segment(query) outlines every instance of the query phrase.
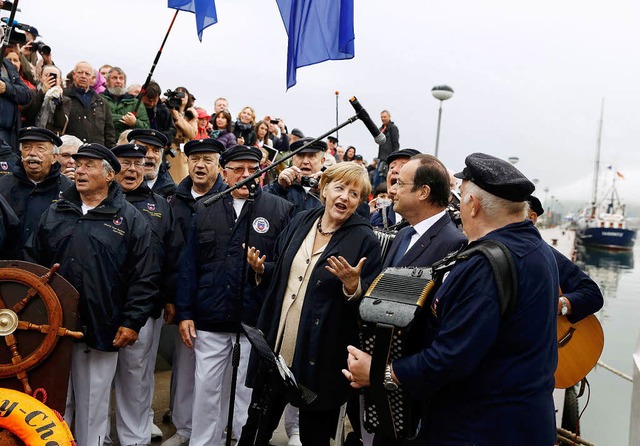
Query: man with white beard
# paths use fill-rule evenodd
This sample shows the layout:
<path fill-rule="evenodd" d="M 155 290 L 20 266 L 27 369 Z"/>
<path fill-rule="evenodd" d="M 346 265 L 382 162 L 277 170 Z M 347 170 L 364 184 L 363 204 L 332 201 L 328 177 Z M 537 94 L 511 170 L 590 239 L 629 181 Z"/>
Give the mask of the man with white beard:
<path fill-rule="evenodd" d="M 107 90 L 102 94 L 110 108 L 117 139 L 123 131 L 136 128 L 145 129 L 149 128 L 149 121 L 145 106 L 140 106 L 134 114 L 134 111 L 137 100 L 133 95 L 127 93 L 126 84 L 126 74 L 120 67 L 112 67 L 106 77 L 106 86 Z"/>
<path fill-rule="evenodd" d="M 61 167 L 54 159 L 54 149 L 62 144 L 61 139 L 52 132 L 46 129 L 34 127 L 27 127 L 19 130 L 18 137 L 22 162 L 14 167 L 12 174 L 0 176 L 0 193 L 7 201 L 17 216 L 20 222 L 19 227 L 20 240 L 13 244 L 17 249 L 9 255 L 2 254 L 4 258 L 21 259 L 27 259 L 21 251 L 26 241 L 30 238 L 37 227 L 41 216 L 49 207 L 53 203 L 59 199 L 62 193 L 73 184 L 68 178 L 61 174 Z"/>

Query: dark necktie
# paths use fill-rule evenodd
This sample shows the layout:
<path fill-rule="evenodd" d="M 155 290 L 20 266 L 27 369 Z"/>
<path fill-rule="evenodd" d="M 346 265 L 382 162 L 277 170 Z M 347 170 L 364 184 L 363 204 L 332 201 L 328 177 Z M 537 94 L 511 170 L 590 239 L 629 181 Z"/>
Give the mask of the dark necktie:
<path fill-rule="evenodd" d="M 406 231 L 402 240 L 401 240 L 393 260 L 391 264 L 393 267 L 397 266 L 407 250 L 409 246 L 410 241 L 412 237 L 416 232 L 413 227 L 408 227 Z"/>

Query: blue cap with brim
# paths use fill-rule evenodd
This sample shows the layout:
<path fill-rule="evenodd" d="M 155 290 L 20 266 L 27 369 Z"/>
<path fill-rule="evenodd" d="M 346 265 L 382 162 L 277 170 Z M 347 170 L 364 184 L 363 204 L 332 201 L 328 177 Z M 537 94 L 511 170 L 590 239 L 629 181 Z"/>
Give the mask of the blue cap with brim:
<path fill-rule="evenodd" d="M 84 157 L 105 160 L 111 165 L 116 174 L 120 172 L 121 166 L 116 156 L 113 152 L 104 146 L 95 143 L 81 145 L 76 154 L 72 154 L 72 159 L 77 160 Z"/>
<path fill-rule="evenodd" d="M 18 132 L 18 142 L 31 141 L 45 141 L 53 143 L 54 145 L 58 147 L 62 145 L 62 141 L 56 134 L 49 130 L 44 128 L 35 127 L 34 126 L 21 128 Z"/>

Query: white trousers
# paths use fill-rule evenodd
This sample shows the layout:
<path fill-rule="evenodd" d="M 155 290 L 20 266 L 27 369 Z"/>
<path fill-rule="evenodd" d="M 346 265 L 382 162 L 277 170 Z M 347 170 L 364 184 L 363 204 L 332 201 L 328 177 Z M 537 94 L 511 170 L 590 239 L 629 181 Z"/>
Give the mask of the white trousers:
<path fill-rule="evenodd" d="M 231 365 L 233 345 L 237 336 L 232 333 L 219 333 L 201 331 L 197 331 L 194 346 L 196 360 L 192 432 L 190 446 L 207 446 L 219 443 L 228 419 L 229 388 L 231 380 L 227 368 Z M 241 430 L 247 419 L 247 412 L 251 397 L 251 389 L 244 386 L 251 347 L 245 335 L 241 335 L 240 340 L 241 349 L 234 408 L 234 417 L 233 428 L 236 439 L 240 437 Z"/>
<path fill-rule="evenodd" d="M 75 423 L 74 436 L 78 446 L 92 446 L 101 445 L 108 428 L 108 419 L 110 392 L 118 361 L 118 352 L 104 352 L 90 348 L 84 342 L 73 345 L 71 375 L 73 395 L 75 399 Z"/>
<path fill-rule="evenodd" d="M 151 405 L 153 382 L 153 372 L 149 380 L 148 365 L 153 345 L 153 331 L 155 319 L 149 318 L 138 334 L 138 338 L 134 345 L 119 349 L 116 372 L 114 381 L 116 426 L 119 440 L 122 446 L 150 444 L 151 432 L 151 423 L 149 417 L 149 412 Z"/>
<path fill-rule="evenodd" d="M 153 422 L 154 416 L 154 412 L 152 408 L 155 384 L 154 375 L 157 356 L 161 332 L 164 321 L 162 313 L 161 316 L 156 319 L 151 319 L 152 337 L 151 343 L 152 342 L 147 363 L 147 380 L 150 384 L 150 389 L 148 405 L 149 409 L 149 419 L 150 427 Z"/>
<path fill-rule="evenodd" d="M 172 399 L 171 406 L 172 422 L 176 428 L 176 432 L 183 437 L 190 438 L 192 430 L 192 418 L 194 394 L 195 361 L 195 352 L 184 345 L 181 339 L 179 332 L 177 332 L 175 343 L 175 348 L 173 360 L 171 383 L 171 395 Z"/>

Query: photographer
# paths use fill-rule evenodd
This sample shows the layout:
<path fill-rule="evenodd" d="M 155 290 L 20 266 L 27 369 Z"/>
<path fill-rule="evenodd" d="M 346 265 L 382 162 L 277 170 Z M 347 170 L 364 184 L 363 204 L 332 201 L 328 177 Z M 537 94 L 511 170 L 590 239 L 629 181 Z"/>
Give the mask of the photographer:
<path fill-rule="evenodd" d="M 168 145 L 171 146 L 177 131 L 172 118 L 170 111 L 163 102 L 159 100 L 161 93 L 161 87 L 154 81 L 150 81 L 142 97 L 141 102 L 145 106 L 151 129 L 157 130 L 165 135 L 168 141 Z"/>
<path fill-rule="evenodd" d="M 238 119 L 234 123 L 232 129 L 237 141 L 237 144 L 241 145 L 254 146 L 256 143 L 257 136 L 254 129 L 255 123 L 255 112 L 253 108 L 249 106 L 245 106 L 238 115 Z"/>
<path fill-rule="evenodd" d="M 18 152 L 16 142 L 17 132 L 20 127 L 21 122 L 19 106 L 28 104 L 32 99 L 33 93 L 20 78 L 18 71 L 12 63 L 7 59 L 3 58 L 0 70 L 0 138 L 10 145 L 17 154 Z"/>
<path fill-rule="evenodd" d="M 176 155 L 171 164 L 170 171 L 171 175 L 177 184 L 188 175 L 187 158 L 180 147 L 195 137 L 198 130 L 198 126 L 197 111 L 193 106 L 195 99 L 185 87 L 179 87 L 172 91 L 167 91 L 166 96 L 167 96 L 166 105 L 170 110 L 173 121 L 177 131 L 173 141 L 172 148 L 176 151 Z"/>
<path fill-rule="evenodd" d="M 292 166 L 283 170 L 279 175 L 277 179 L 264 188 L 265 191 L 282 197 L 294 204 L 293 216 L 302 211 L 322 207 L 318 189 L 319 180 L 321 176 L 326 148 L 326 143 L 319 141 L 303 150 L 292 157 Z M 299 140 L 291 145 L 291 151 L 296 150 L 315 138 L 307 137 Z"/>
<path fill-rule="evenodd" d="M 34 126 L 50 130 L 57 134 L 63 134 L 66 128 L 67 120 L 62 104 L 61 72 L 56 66 L 48 65 L 43 68 L 42 73 L 34 99 L 29 105 L 23 108 L 22 112 L 24 119 L 24 126 Z"/>

